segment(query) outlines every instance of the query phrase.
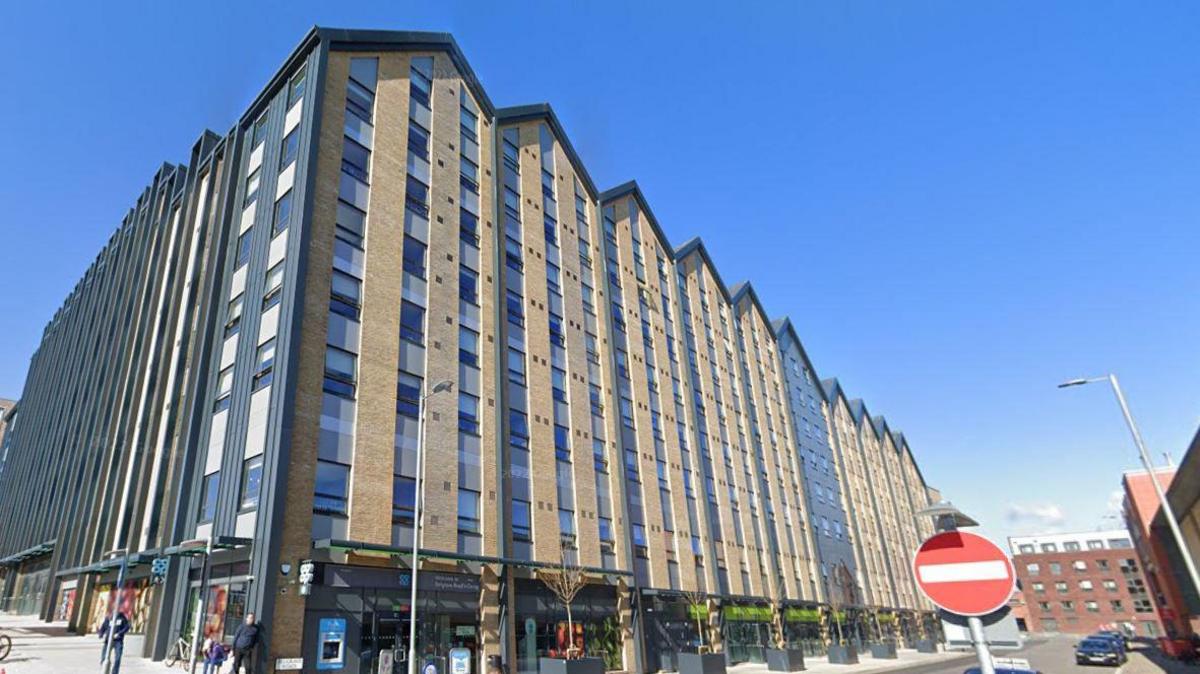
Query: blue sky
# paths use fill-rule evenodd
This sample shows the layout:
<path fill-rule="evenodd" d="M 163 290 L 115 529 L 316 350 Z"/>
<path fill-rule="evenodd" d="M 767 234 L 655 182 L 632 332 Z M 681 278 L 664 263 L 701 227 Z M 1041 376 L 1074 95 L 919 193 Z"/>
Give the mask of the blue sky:
<path fill-rule="evenodd" d="M 0 93 L 4 151 L 0 153 L 0 396 L 17 396 L 42 328 L 162 161 L 180 162 L 205 126 L 224 132 L 311 25 L 452 31 L 497 105 L 550 101 L 601 188 L 636 177 L 673 242 L 702 235 L 729 284 L 750 277 L 771 313 L 792 316 L 822 376 L 834 376 L 909 437 L 927 478 L 996 536 L 1045 528 L 1088 529 L 1102 524 L 1121 471 L 1135 466 L 1135 456 L 1110 393 L 1098 386 L 1058 392 L 1053 384 L 1070 377 L 1117 371 L 1153 450 L 1180 455 L 1200 423 L 1200 322 L 1195 254 L 1200 244 L 1200 52 L 1195 45 L 1200 6 L 1194 3 L 1022 2 L 936 2 L 719 3 L 337 3 L 281 3 L 7 4 L 0 12 Z"/>

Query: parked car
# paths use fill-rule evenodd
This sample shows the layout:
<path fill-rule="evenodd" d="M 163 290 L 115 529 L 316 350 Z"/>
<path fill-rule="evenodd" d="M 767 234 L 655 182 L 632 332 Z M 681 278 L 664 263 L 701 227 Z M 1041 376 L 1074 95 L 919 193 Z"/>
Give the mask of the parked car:
<path fill-rule="evenodd" d="M 1103 664 L 1115 666 L 1121 665 L 1126 660 L 1124 652 L 1112 639 L 1100 637 L 1087 637 L 1076 645 L 1075 654 L 1077 664 Z"/>
<path fill-rule="evenodd" d="M 1125 634 L 1116 630 L 1104 630 L 1096 633 L 1094 636 L 1106 636 L 1114 639 L 1118 641 L 1124 651 L 1128 652 L 1128 640 Z"/>
<path fill-rule="evenodd" d="M 1109 641 L 1124 654 L 1127 652 L 1127 644 L 1123 636 L 1109 632 L 1100 632 L 1089 635 L 1085 638 L 1094 639 L 1104 639 Z"/>

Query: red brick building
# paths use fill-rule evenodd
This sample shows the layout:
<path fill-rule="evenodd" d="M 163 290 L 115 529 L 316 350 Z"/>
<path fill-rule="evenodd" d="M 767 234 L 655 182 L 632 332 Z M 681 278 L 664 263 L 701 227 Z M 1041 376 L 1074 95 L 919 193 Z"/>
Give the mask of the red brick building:
<path fill-rule="evenodd" d="M 1170 535 L 1169 530 L 1162 527 L 1151 527 L 1160 510 L 1160 503 L 1149 472 L 1141 470 L 1125 472 L 1123 478 L 1125 519 L 1141 564 L 1149 591 L 1168 634 L 1175 636 L 1188 636 L 1192 631 L 1187 618 L 1188 613 L 1176 578 L 1171 568 L 1168 553 L 1172 542 L 1163 538 Z M 1164 492 L 1171 485 L 1176 471 L 1173 467 L 1155 470 Z"/>
<path fill-rule="evenodd" d="M 1087 634 L 1103 629 L 1121 629 L 1135 636 L 1154 637 L 1164 634 L 1163 626 L 1147 588 L 1140 561 L 1128 532 L 1120 530 L 1010 537 L 1009 542 L 1028 614 L 1027 627 L 1030 632 L 1059 632 L 1073 634 Z"/>

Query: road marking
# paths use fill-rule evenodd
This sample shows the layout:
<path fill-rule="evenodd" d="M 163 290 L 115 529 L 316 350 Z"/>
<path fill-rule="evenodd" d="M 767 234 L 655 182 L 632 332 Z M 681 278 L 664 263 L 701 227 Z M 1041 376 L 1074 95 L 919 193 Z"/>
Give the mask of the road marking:
<path fill-rule="evenodd" d="M 921 581 L 928 583 L 959 582 L 995 580 L 1007 580 L 1009 576 L 1007 564 L 1001 560 L 922 565 L 918 567 L 918 573 Z"/>

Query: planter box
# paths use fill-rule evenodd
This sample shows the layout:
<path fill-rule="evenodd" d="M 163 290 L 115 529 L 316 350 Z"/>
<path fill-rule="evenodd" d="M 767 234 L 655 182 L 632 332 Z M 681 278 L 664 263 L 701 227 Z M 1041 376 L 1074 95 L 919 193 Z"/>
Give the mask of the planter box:
<path fill-rule="evenodd" d="M 803 651 L 799 649 L 766 649 L 766 660 L 769 671 L 784 672 L 797 672 L 805 670 L 804 662 Z"/>
<path fill-rule="evenodd" d="M 828 660 L 830 664 L 848 665 L 855 664 L 859 662 L 857 651 L 853 645 L 831 645 L 828 650 Z"/>
<path fill-rule="evenodd" d="M 916 649 L 918 653 L 938 653 L 937 643 L 931 640 L 925 639 L 923 640 L 918 640 L 916 644 Z"/>
<path fill-rule="evenodd" d="M 568 660 L 556 658 L 539 658 L 538 674 L 605 674 L 604 660 L 600 658 L 588 657 Z"/>
<path fill-rule="evenodd" d="M 726 674 L 726 656 L 722 653 L 699 654 L 691 653 L 678 653 L 678 674 Z"/>
<path fill-rule="evenodd" d="M 895 643 L 883 643 L 881 644 L 872 644 L 870 648 L 872 657 L 878 659 L 895 659 L 898 657 Z"/>

